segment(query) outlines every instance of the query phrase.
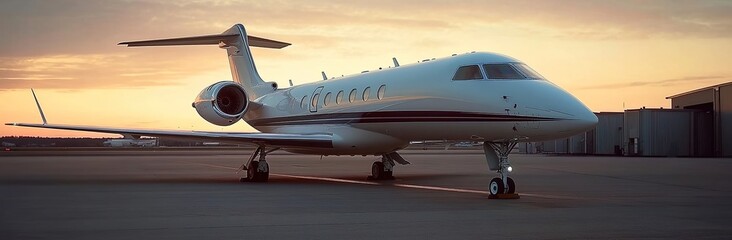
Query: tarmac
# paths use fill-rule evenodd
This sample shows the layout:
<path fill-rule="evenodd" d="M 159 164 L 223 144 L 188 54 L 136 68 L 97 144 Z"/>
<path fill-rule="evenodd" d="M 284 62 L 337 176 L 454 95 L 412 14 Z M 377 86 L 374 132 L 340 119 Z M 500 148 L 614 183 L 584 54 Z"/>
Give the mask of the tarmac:
<path fill-rule="evenodd" d="M 411 150 L 401 153 L 412 165 L 395 167 L 395 180 L 374 182 L 366 179 L 375 156 L 330 156 L 326 157 L 286 154 L 268 155 L 271 172 L 268 183 L 240 183 L 236 170 L 248 157 L 249 151 L 176 150 L 172 151 L 52 151 L 0 154 L 0 239 L 490 239 L 606 239 L 633 238 L 732 239 L 732 159 L 708 158 L 648 158 L 532 155 L 512 154 L 513 174 L 521 199 L 509 200 L 488 199 L 488 182 L 497 175 L 489 171 L 482 152 L 453 150 L 429 151 Z"/>

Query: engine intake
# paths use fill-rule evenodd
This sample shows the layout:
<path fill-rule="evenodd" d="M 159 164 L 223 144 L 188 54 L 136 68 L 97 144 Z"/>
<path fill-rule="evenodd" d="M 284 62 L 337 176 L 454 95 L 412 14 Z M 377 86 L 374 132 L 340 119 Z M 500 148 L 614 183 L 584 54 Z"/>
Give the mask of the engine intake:
<path fill-rule="evenodd" d="M 201 117 L 213 124 L 221 126 L 228 126 L 234 124 L 246 113 L 248 105 L 248 98 L 243 88 L 235 82 L 229 81 L 222 81 L 211 85 L 201 91 L 192 105 Z"/>

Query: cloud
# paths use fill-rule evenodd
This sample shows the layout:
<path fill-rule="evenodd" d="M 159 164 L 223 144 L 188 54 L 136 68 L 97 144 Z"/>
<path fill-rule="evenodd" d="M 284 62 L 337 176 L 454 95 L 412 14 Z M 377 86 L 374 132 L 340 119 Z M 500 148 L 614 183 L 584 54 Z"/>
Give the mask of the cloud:
<path fill-rule="evenodd" d="M 578 88 L 579 89 L 584 89 L 589 90 L 600 89 L 604 90 L 637 87 L 646 87 L 650 86 L 657 87 L 661 86 L 665 87 L 679 84 L 694 83 L 705 83 L 719 80 L 729 78 L 726 76 L 691 76 L 693 77 L 688 77 L 667 79 L 650 81 L 638 81 L 618 83 L 607 84 L 590 86 Z"/>
<path fill-rule="evenodd" d="M 178 79 L 186 77 L 189 72 L 203 71 L 217 65 L 204 61 L 200 61 L 197 55 L 194 60 L 189 56 L 183 56 L 179 58 L 167 59 L 151 53 L 139 53 L 126 55 L 102 54 L 55 55 L 35 57 L 6 57 L 0 58 L 0 89 L 17 89 L 40 88 L 65 89 L 96 88 L 135 88 L 174 85 L 179 84 Z M 135 61 L 143 58 L 148 61 L 142 62 Z"/>
<path fill-rule="evenodd" d="M 491 26 L 525 29 L 527 34 L 542 33 L 549 36 L 565 38 L 616 39 L 636 38 L 653 36 L 679 38 L 698 37 L 732 37 L 732 1 L 599 1 L 595 0 L 581 1 L 425 1 L 405 0 L 347 1 L 316 0 L 305 3 L 290 1 L 177 1 L 141 0 L 111 1 L 62 0 L 56 1 L 30 0 L 9 0 L 0 2 L 0 12 L 3 16 L 0 27 L 4 35 L 0 50 L 1 56 L 29 56 L 65 54 L 92 54 L 100 52 L 120 52 L 115 44 L 120 41 L 144 38 L 216 33 L 237 22 L 245 23 L 257 31 L 285 35 L 314 35 L 328 37 L 350 37 L 356 33 L 360 39 L 370 33 L 373 38 L 382 38 L 385 34 L 407 36 L 416 31 L 435 33 L 436 37 L 455 29 L 462 31 L 485 31 Z"/>
<path fill-rule="evenodd" d="M 364 56 L 372 53 L 375 41 L 385 51 L 421 49 L 434 49 L 457 44 L 466 36 L 490 36 L 495 29 L 512 29 L 500 33 L 517 35 L 512 37 L 606 40 L 658 37 L 665 38 L 732 38 L 732 1 L 687 1 L 675 2 L 651 0 L 647 1 L 487 1 L 469 0 L 459 1 L 413 0 L 395 1 L 391 0 L 351 1 L 316 0 L 305 3 L 290 1 L 254 1 L 200 0 L 178 1 L 147 0 L 103 1 L 71 0 L 48 1 L 38 0 L 8 0 L 0 2 L 0 32 L 4 33 L 0 47 L 0 89 L 26 88 L 35 85 L 57 88 L 104 88 L 124 86 L 156 86 L 177 84 L 176 79 L 198 71 L 206 71 L 226 65 L 226 61 L 201 61 L 201 58 L 221 59 L 220 51 L 195 48 L 135 51 L 115 45 L 120 41 L 219 33 L 237 22 L 246 24 L 251 34 L 294 43 L 286 58 L 280 55 L 255 52 L 256 58 L 269 57 L 284 61 L 315 56 Z M 172 59 L 160 57 L 171 52 Z"/>

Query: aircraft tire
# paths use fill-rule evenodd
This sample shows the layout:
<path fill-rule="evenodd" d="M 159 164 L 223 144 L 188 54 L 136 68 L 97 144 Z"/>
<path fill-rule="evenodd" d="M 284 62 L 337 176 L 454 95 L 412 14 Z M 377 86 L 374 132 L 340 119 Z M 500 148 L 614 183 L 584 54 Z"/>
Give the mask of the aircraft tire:
<path fill-rule="evenodd" d="M 259 181 L 259 177 L 257 171 L 258 166 L 259 162 L 257 161 L 252 161 L 247 168 L 247 180 L 250 182 L 257 182 Z"/>
<path fill-rule="evenodd" d="M 268 171 L 264 172 L 257 172 L 259 180 L 259 182 L 267 182 L 268 180 L 269 174 L 269 167 L 265 160 L 264 164 L 267 164 L 267 169 Z"/>
<path fill-rule="evenodd" d="M 372 178 L 375 180 L 379 180 L 384 179 L 385 175 L 384 166 L 382 162 L 377 162 L 379 161 L 372 163 Z"/>
<path fill-rule="evenodd" d="M 382 179 L 394 179 L 393 175 L 393 171 L 384 171 L 384 178 Z"/>
<path fill-rule="evenodd" d="M 503 194 L 505 191 L 503 183 L 504 182 L 500 179 L 502 178 L 494 178 L 490 181 L 489 188 L 490 195 L 495 196 L 499 194 Z"/>
<path fill-rule="evenodd" d="M 506 193 L 510 194 L 514 194 L 516 189 L 515 183 L 513 179 L 509 177 L 507 179 L 508 190 L 507 188 Z"/>

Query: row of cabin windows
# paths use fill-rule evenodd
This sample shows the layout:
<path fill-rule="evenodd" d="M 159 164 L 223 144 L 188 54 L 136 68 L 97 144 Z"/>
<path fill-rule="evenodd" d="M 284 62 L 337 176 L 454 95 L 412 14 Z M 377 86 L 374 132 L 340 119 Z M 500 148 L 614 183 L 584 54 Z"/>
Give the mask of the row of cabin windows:
<path fill-rule="evenodd" d="M 350 91 L 348 98 L 348 102 L 351 103 L 356 102 L 358 92 L 355 88 Z M 336 94 L 335 100 L 335 104 L 340 104 L 344 102 L 344 91 L 342 90 Z M 371 87 L 366 87 L 362 93 L 361 100 L 365 101 L 369 100 L 370 95 Z M 332 91 L 325 94 L 323 106 L 329 106 L 332 102 Z M 377 99 L 382 100 L 385 95 L 385 85 L 381 85 L 377 92 Z M 311 100 L 310 105 L 313 108 L 317 106 L 320 97 L 320 93 L 316 93 Z M 302 98 L 301 103 L 301 108 L 307 108 L 306 104 L 308 96 L 307 95 Z"/>
<path fill-rule="evenodd" d="M 483 68 L 488 79 L 544 79 L 543 77 L 523 63 L 506 63 L 504 64 L 482 64 Z M 453 80 L 473 80 L 484 79 L 483 74 L 479 66 L 477 65 L 461 66 L 454 75 Z"/>

